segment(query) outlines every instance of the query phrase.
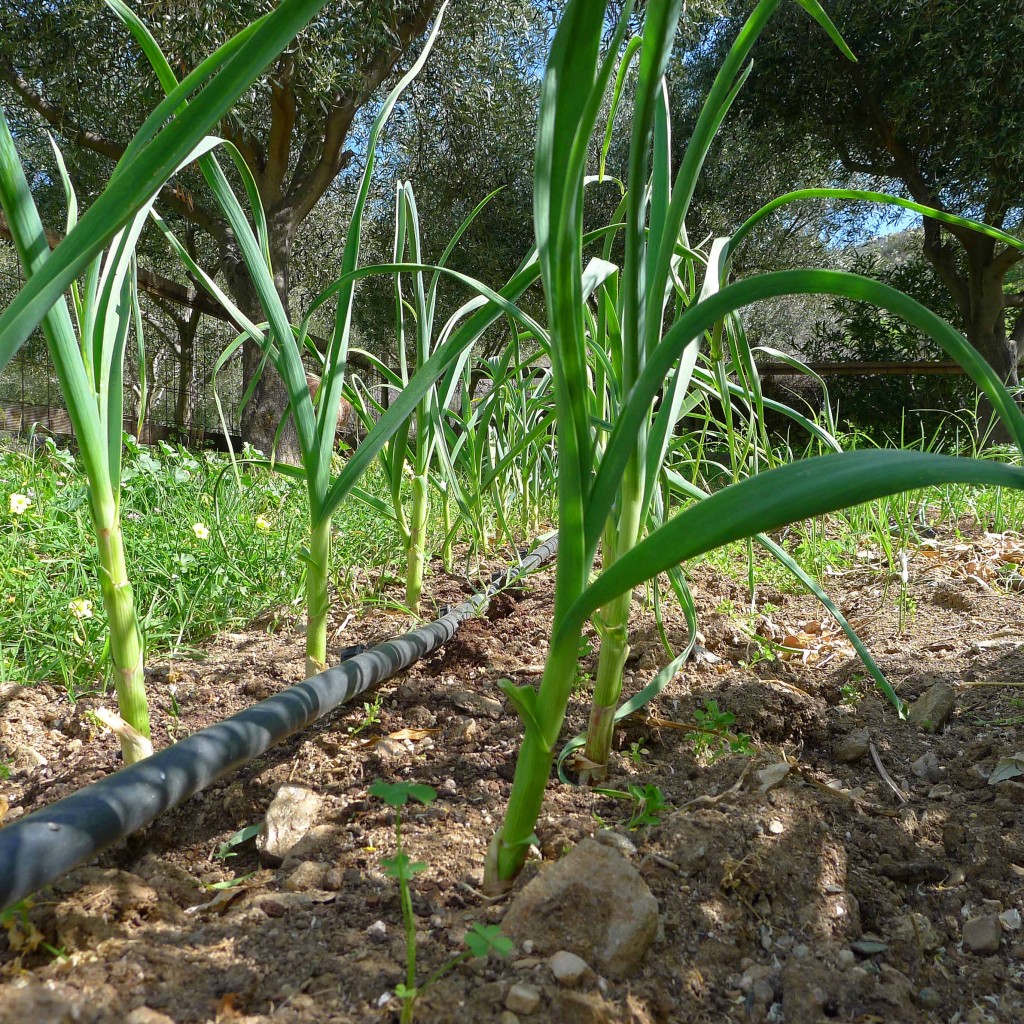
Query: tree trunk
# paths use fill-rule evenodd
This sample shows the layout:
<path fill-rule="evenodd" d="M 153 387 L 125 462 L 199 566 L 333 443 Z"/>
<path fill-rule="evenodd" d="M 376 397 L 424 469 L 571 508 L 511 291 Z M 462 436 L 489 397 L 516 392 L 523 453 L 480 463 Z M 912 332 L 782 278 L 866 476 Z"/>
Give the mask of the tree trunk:
<path fill-rule="evenodd" d="M 970 273 L 971 314 L 965 321 L 965 333 L 968 340 L 987 361 L 1007 387 L 1014 388 L 1019 384 L 1018 355 L 1018 343 L 1007 333 L 1003 289 L 1003 274 L 994 275 L 988 265 L 980 274 Z M 979 408 L 979 433 L 984 433 L 993 415 L 993 406 L 983 395 Z M 1002 421 L 997 420 L 990 435 L 992 443 L 1010 443 L 1012 438 Z"/>
<path fill-rule="evenodd" d="M 1005 299 L 1003 284 L 1007 272 L 1013 264 L 996 253 L 994 244 L 987 238 L 971 239 L 969 243 L 961 242 L 966 256 L 966 272 L 958 266 L 950 244 L 942 242 L 936 223 L 925 218 L 925 254 L 953 295 L 961 315 L 966 338 L 1009 388 L 1015 388 L 1019 382 L 1017 340 L 1007 332 Z M 978 433 L 983 437 L 993 414 L 992 404 L 983 395 L 979 405 Z M 1007 443 L 1012 439 L 1004 424 L 997 420 L 988 436 L 990 443 Z"/>
<path fill-rule="evenodd" d="M 289 399 L 286 386 L 269 360 L 265 365 L 250 399 L 242 413 L 241 432 L 243 439 L 268 456 L 273 452 L 278 461 L 293 465 L 300 464 L 300 451 L 294 421 L 288 413 Z M 267 319 L 249 273 L 233 238 L 229 236 L 222 248 L 222 263 L 228 288 L 239 308 L 257 324 Z M 291 247 L 295 231 L 290 218 L 269 214 L 268 219 L 270 253 L 276 287 L 287 314 Z M 243 392 L 257 374 L 264 355 L 262 348 L 251 341 L 246 341 L 242 351 Z"/>

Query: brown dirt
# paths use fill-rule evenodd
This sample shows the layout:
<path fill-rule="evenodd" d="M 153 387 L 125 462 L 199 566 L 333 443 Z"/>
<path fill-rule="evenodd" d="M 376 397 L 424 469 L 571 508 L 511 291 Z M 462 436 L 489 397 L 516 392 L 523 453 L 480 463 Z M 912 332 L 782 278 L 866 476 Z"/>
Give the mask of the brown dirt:
<path fill-rule="evenodd" d="M 745 587 L 703 566 L 692 575 L 705 647 L 720 660 L 689 664 L 644 716 L 624 724 L 609 786 L 656 782 L 672 808 L 658 825 L 630 833 L 636 863 L 660 906 L 664 933 L 634 978 L 562 990 L 543 962 L 522 953 L 459 966 L 419 1000 L 415 1017 L 430 1024 L 502 1021 L 507 990 L 517 980 L 540 988 L 543 1000 L 527 1022 L 1007 1021 L 1024 1019 L 1024 930 L 1004 930 L 998 954 L 977 956 L 960 943 L 963 922 L 979 914 L 1024 909 L 1024 787 L 1019 780 L 987 784 L 994 763 L 1023 749 L 1021 689 L 966 684 L 1024 682 L 1021 599 L 999 584 L 1022 544 L 1016 536 L 979 535 L 967 542 L 945 537 L 909 560 L 908 622 L 898 628 L 899 585 L 868 550 L 859 568 L 826 580 L 902 696 L 911 701 L 938 680 L 957 687 L 955 716 L 939 736 L 926 735 L 903 723 L 868 683 L 854 654 L 814 600 L 763 585 L 750 615 Z M 399 894 L 379 862 L 393 851 L 393 817 L 366 793 L 374 778 L 409 779 L 437 787 L 437 803 L 411 811 L 403 828 L 409 853 L 430 866 L 414 881 L 421 977 L 455 954 L 471 921 L 500 921 L 508 900 L 489 902 L 478 892 L 484 851 L 506 804 L 520 729 L 496 681 L 536 682 L 546 649 L 551 593 L 550 572 L 503 596 L 485 617 L 469 622 L 449 647 L 383 687 L 380 722 L 352 735 L 365 717 L 361 708 L 334 715 L 222 781 L 35 898 L 27 919 L 13 918 L 0 951 L 0 1021 L 114 1024 L 144 1005 L 178 1023 L 313 1024 L 396 1021 L 399 1002 L 388 995 L 405 975 Z M 116 743 L 90 724 L 88 698 L 71 707 L 61 691 L 44 686 L 0 691 L 0 755 L 14 767 L 0 787 L 8 822 L 117 768 Z M 288 624 L 280 631 L 222 635 L 199 660 L 156 665 L 149 673 L 158 746 L 176 730 L 195 731 L 300 679 L 303 640 Z M 324 796 L 323 819 L 281 869 L 262 869 L 251 842 L 225 862 L 212 855 L 238 829 L 260 821 L 276 789 L 286 781 L 307 785 Z M 626 807 L 607 797 L 552 781 L 537 831 L 546 861 L 604 825 L 623 831 Z M 685 725 L 709 698 L 736 716 L 733 729 L 750 735 L 754 756 L 698 757 Z M 638 600 L 627 686 L 633 690 L 666 661 L 649 609 Z M 338 630 L 335 646 L 375 642 L 406 629 L 408 620 L 378 608 Z M 868 728 L 881 763 L 906 800 L 899 800 L 868 757 L 842 765 L 832 749 L 855 728 Z M 796 766 L 779 788 L 759 793 L 757 770 L 786 759 Z M 469 584 L 435 570 L 433 593 L 438 602 L 455 599 Z M 300 861 L 325 865 L 320 889 L 294 891 Z M 252 876 L 214 907 L 208 885 L 251 872 Z M 583 691 L 572 702 L 565 736 L 585 726 Z M 784 658 L 768 657 L 754 633 L 795 649 Z M 930 750 L 935 760 L 921 779 L 910 766 Z M 168 714 L 172 682 L 182 711 L 177 724 Z M 498 700 L 504 710 L 466 699 L 466 690 Z M 138 1010 L 132 1024 L 162 1021 Z M 681 620 L 671 619 L 675 640 L 685 635 Z M 541 869 L 534 858 L 522 881 Z"/>

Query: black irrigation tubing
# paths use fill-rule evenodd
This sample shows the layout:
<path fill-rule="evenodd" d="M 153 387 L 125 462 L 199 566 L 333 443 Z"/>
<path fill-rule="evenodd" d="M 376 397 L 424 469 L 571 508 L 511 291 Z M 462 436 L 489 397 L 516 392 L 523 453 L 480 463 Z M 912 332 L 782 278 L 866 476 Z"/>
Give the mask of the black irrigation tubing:
<path fill-rule="evenodd" d="M 415 663 L 452 638 L 463 621 L 482 610 L 492 595 L 551 559 L 557 551 L 557 533 L 520 559 L 520 563 L 494 574 L 486 588 L 458 606 L 444 609 L 438 620 L 383 643 L 275 695 L 0 829 L 0 912 L 84 862 L 91 859 L 164 813 L 336 708 Z"/>

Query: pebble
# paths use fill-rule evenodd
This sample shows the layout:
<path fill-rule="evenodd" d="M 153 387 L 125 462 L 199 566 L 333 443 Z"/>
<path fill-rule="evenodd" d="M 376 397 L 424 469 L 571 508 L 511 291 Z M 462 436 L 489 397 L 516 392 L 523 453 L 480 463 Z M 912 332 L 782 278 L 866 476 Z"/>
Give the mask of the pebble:
<path fill-rule="evenodd" d="M 931 687 L 912 705 L 908 714 L 909 723 L 928 733 L 938 732 L 945 724 L 952 712 L 956 702 L 956 692 L 952 685 L 946 682 L 937 682 Z"/>
<path fill-rule="evenodd" d="M 318 794 L 305 787 L 287 784 L 281 786 L 268 808 L 261 832 L 257 837 L 256 843 L 261 863 L 265 866 L 274 867 L 280 866 L 288 853 L 319 820 L 322 800 Z"/>
<path fill-rule="evenodd" d="M 758 792 L 764 794 L 781 785 L 790 772 L 791 767 L 788 763 L 782 762 L 764 768 L 757 772 L 759 783 Z"/>
<path fill-rule="evenodd" d="M 911 763 L 910 768 L 916 777 L 933 784 L 939 782 L 941 777 L 941 771 L 937 757 L 933 751 L 929 751 Z"/>
<path fill-rule="evenodd" d="M 591 970 L 585 960 L 575 954 L 565 950 L 560 950 L 549 959 L 549 966 L 554 976 L 559 983 L 567 987 L 576 987 Z"/>
<path fill-rule="evenodd" d="M 938 1009 L 942 1004 L 942 996 L 936 989 L 929 987 L 925 987 L 920 990 L 917 996 L 917 1001 L 920 1006 L 925 1009 Z"/>
<path fill-rule="evenodd" d="M 516 1014 L 508 1010 L 504 1010 L 500 1016 L 499 1020 L 499 1024 L 519 1024 L 519 1019 Z"/>
<path fill-rule="evenodd" d="M 929 791 L 928 798 L 934 800 L 939 800 L 946 799 L 953 795 L 954 789 L 950 784 L 944 783 L 940 783 L 933 786 Z"/>
<path fill-rule="evenodd" d="M 1019 930 L 1022 925 L 1022 917 L 1019 911 L 1015 907 L 1005 911 L 999 915 L 999 919 L 1002 924 L 1007 930 L 1014 931 Z"/>
<path fill-rule="evenodd" d="M 284 882 L 283 889 L 293 892 L 305 892 L 310 890 L 322 888 L 326 873 L 328 869 L 327 865 L 312 861 L 304 861 L 297 866 Z"/>
<path fill-rule="evenodd" d="M 780 835 L 785 831 L 785 827 L 782 821 L 773 818 L 768 825 L 769 832 L 774 835 Z"/>
<path fill-rule="evenodd" d="M 843 969 L 847 969 L 856 965 L 857 961 L 856 954 L 850 949 L 841 949 L 836 956 L 838 966 Z"/>
<path fill-rule="evenodd" d="M 863 728 L 853 730 L 844 737 L 836 742 L 833 748 L 833 754 L 840 763 L 854 763 L 867 755 L 869 749 L 870 737 L 869 731 Z"/>
<path fill-rule="evenodd" d="M 594 836 L 595 840 L 617 851 L 625 856 L 634 856 L 637 852 L 637 847 L 629 838 L 609 829 L 601 829 L 596 832 Z"/>
<path fill-rule="evenodd" d="M 965 950 L 978 954 L 990 954 L 998 951 L 1001 939 L 1001 928 L 999 918 L 995 915 L 984 915 L 967 921 L 962 927 L 962 939 Z"/>
<path fill-rule="evenodd" d="M 506 997 L 505 1003 L 506 1009 L 516 1014 L 529 1015 L 535 1012 L 540 1005 L 541 993 L 536 987 L 522 983 L 516 983 L 511 986 Z"/>
<path fill-rule="evenodd" d="M 939 948 L 942 944 L 942 940 L 932 923 L 924 914 L 914 912 L 900 916 L 894 924 L 892 934 L 893 938 L 905 943 L 913 948 L 927 952 L 931 952 Z"/>
<path fill-rule="evenodd" d="M 366 928 L 366 934 L 369 939 L 374 942 L 379 943 L 386 941 L 387 937 L 387 926 L 382 920 L 378 920 Z"/>
<path fill-rule="evenodd" d="M 166 1015 L 150 1008 L 146 1006 L 140 1006 L 131 1011 L 125 1018 L 125 1024 L 174 1024 L 173 1020 Z"/>

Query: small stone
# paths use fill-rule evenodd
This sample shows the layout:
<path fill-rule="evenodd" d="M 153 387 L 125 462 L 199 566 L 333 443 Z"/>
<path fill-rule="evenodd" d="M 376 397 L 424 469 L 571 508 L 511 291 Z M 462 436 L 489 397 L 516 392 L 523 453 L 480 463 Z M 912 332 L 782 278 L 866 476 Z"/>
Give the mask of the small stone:
<path fill-rule="evenodd" d="M 374 754 L 380 759 L 387 762 L 403 760 L 409 757 L 412 752 L 409 746 L 402 741 L 385 737 L 379 741 L 373 749 Z"/>
<path fill-rule="evenodd" d="M 768 828 L 769 832 L 774 835 L 781 835 L 785 830 L 785 826 L 779 819 L 772 819 L 769 823 Z"/>
<path fill-rule="evenodd" d="M 910 767 L 915 776 L 932 784 L 940 782 L 941 772 L 937 756 L 931 751 L 929 751 L 911 763 Z"/>
<path fill-rule="evenodd" d="M 942 940 L 929 918 L 920 913 L 913 912 L 899 917 L 894 924 L 892 934 L 893 939 L 904 943 L 919 951 L 931 952 L 939 948 L 942 944 Z"/>
<path fill-rule="evenodd" d="M 810 950 L 808 946 L 803 944 L 801 944 L 794 947 L 792 955 L 798 959 L 806 959 L 810 954 Z"/>
<path fill-rule="evenodd" d="M 967 921 L 962 927 L 962 939 L 964 948 L 972 953 L 983 955 L 994 953 L 999 950 L 1001 938 L 1001 929 L 999 917 L 993 915 L 984 915 Z"/>
<path fill-rule="evenodd" d="M 887 943 L 873 936 L 866 935 L 851 944 L 851 949 L 862 956 L 870 956 L 887 951 L 889 947 Z"/>
<path fill-rule="evenodd" d="M 602 829 L 595 832 L 594 839 L 597 841 L 616 850 L 624 856 L 634 856 L 637 852 L 637 847 L 629 838 L 609 829 Z"/>
<path fill-rule="evenodd" d="M 315 824 L 320 814 L 321 800 L 319 795 L 307 788 L 294 785 L 282 785 L 268 808 L 266 816 L 256 842 L 261 862 L 266 866 L 275 867 L 280 866 L 289 852 Z"/>
<path fill-rule="evenodd" d="M 950 716 L 955 705 L 956 694 L 952 685 L 945 682 L 937 682 L 911 706 L 908 716 L 908 722 L 926 732 L 933 733 L 937 732 L 943 727 Z"/>
<path fill-rule="evenodd" d="M 939 783 L 930 788 L 928 798 L 934 800 L 940 800 L 947 799 L 953 795 L 955 789 L 950 784 L 944 783 Z"/>
<path fill-rule="evenodd" d="M 516 1014 L 529 1015 L 535 1012 L 540 1004 L 541 995 L 539 990 L 534 986 L 522 983 L 516 983 L 511 986 L 506 997 L 505 1004 L 506 1008 Z"/>
<path fill-rule="evenodd" d="M 942 1004 L 942 996 L 936 989 L 929 987 L 925 987 L 920 990 L 917 995 L 917 1002 L 922 1008 L 931 1010 L 938 1009 Z"/>
<path fill-rule="evenodd" d="M 850 949 L 841 949 L 838 953 L 836 958 L 838 966 L 844 970 L 856 965 L 857 961 L 856 954 Z"/>
<path fill-rule="evenodd" d="M 173 1020 L 168 1016 L 152 1009 L 146 1006 L 140 1006 L 131 1011 L 125 1018 L 125 1024 L 174 1024 Z"/>
<path fill-rule="evenodd" d="M 758 792 L 764 794 L 781 785 L 790 772 L 791 767 L 788 763 L 782 762 L 761 769 L 757 774 L 759 783 Z"/>
<path fill-rule="evenodd" d="M 853 730 L 835 744 L 833 748 L 833 754 L 840 763 L 854 763 L 868 754 L 870 739 L 869 731 L 863 728 Z"/>
<path fill-rule="evenodd" d="M 528 939 L 521 944 L 521 949 L 524 954 L 528 956 L 532 955 L 536 946 L 533 941 Z"/>
<path fill-rule="evenodd" d="M 1019 911 L 1014 907 L 999 914 L 999 919 L 1003 927 L 1010 931 L 1015 931 L 1020 929 L 1022 925 L 1022 917 Z"/>
<path fill-rule="evenodd" d="M 387 940 L 387 926 L 382 920 L 378 920 L 367 927 L 366 932 L 367 937 L 372 941 L 376 943 L 381 943 Z"/>
<path fill-rule="evenodd" d="M 588 964 L 581 958 L 575 954 L 565 950 L 561 950 L 553 955 L 549 961 L 549 966 L 554 976 L 559 983 L 567 987 L 575 987 L 591 970 Z"/>
<path fill-rule="evenodd" d="M 496 719 L 502 714 L 503 708 L 501 701 L 485 696 L 474 691 L 454 691 L 449 696 L 451 703 L 458 709 L 475 716 Z"/>
<path fill-rule="evenodd" d="M 519 1024 L 519 1019 L 516 1014 L 508 1010 L 504 1010 L 499 1017 L 499 1024 Z"/>
<path fill-rule="evenodd" d="M 323 888 L 324 879 L 328 869 L 326 865 L 312 861 L 304 861 L 295 868 L 284 882 L 283 888 L 288 891 L 295 892 L 305 892 L 310 890 Z"/>

